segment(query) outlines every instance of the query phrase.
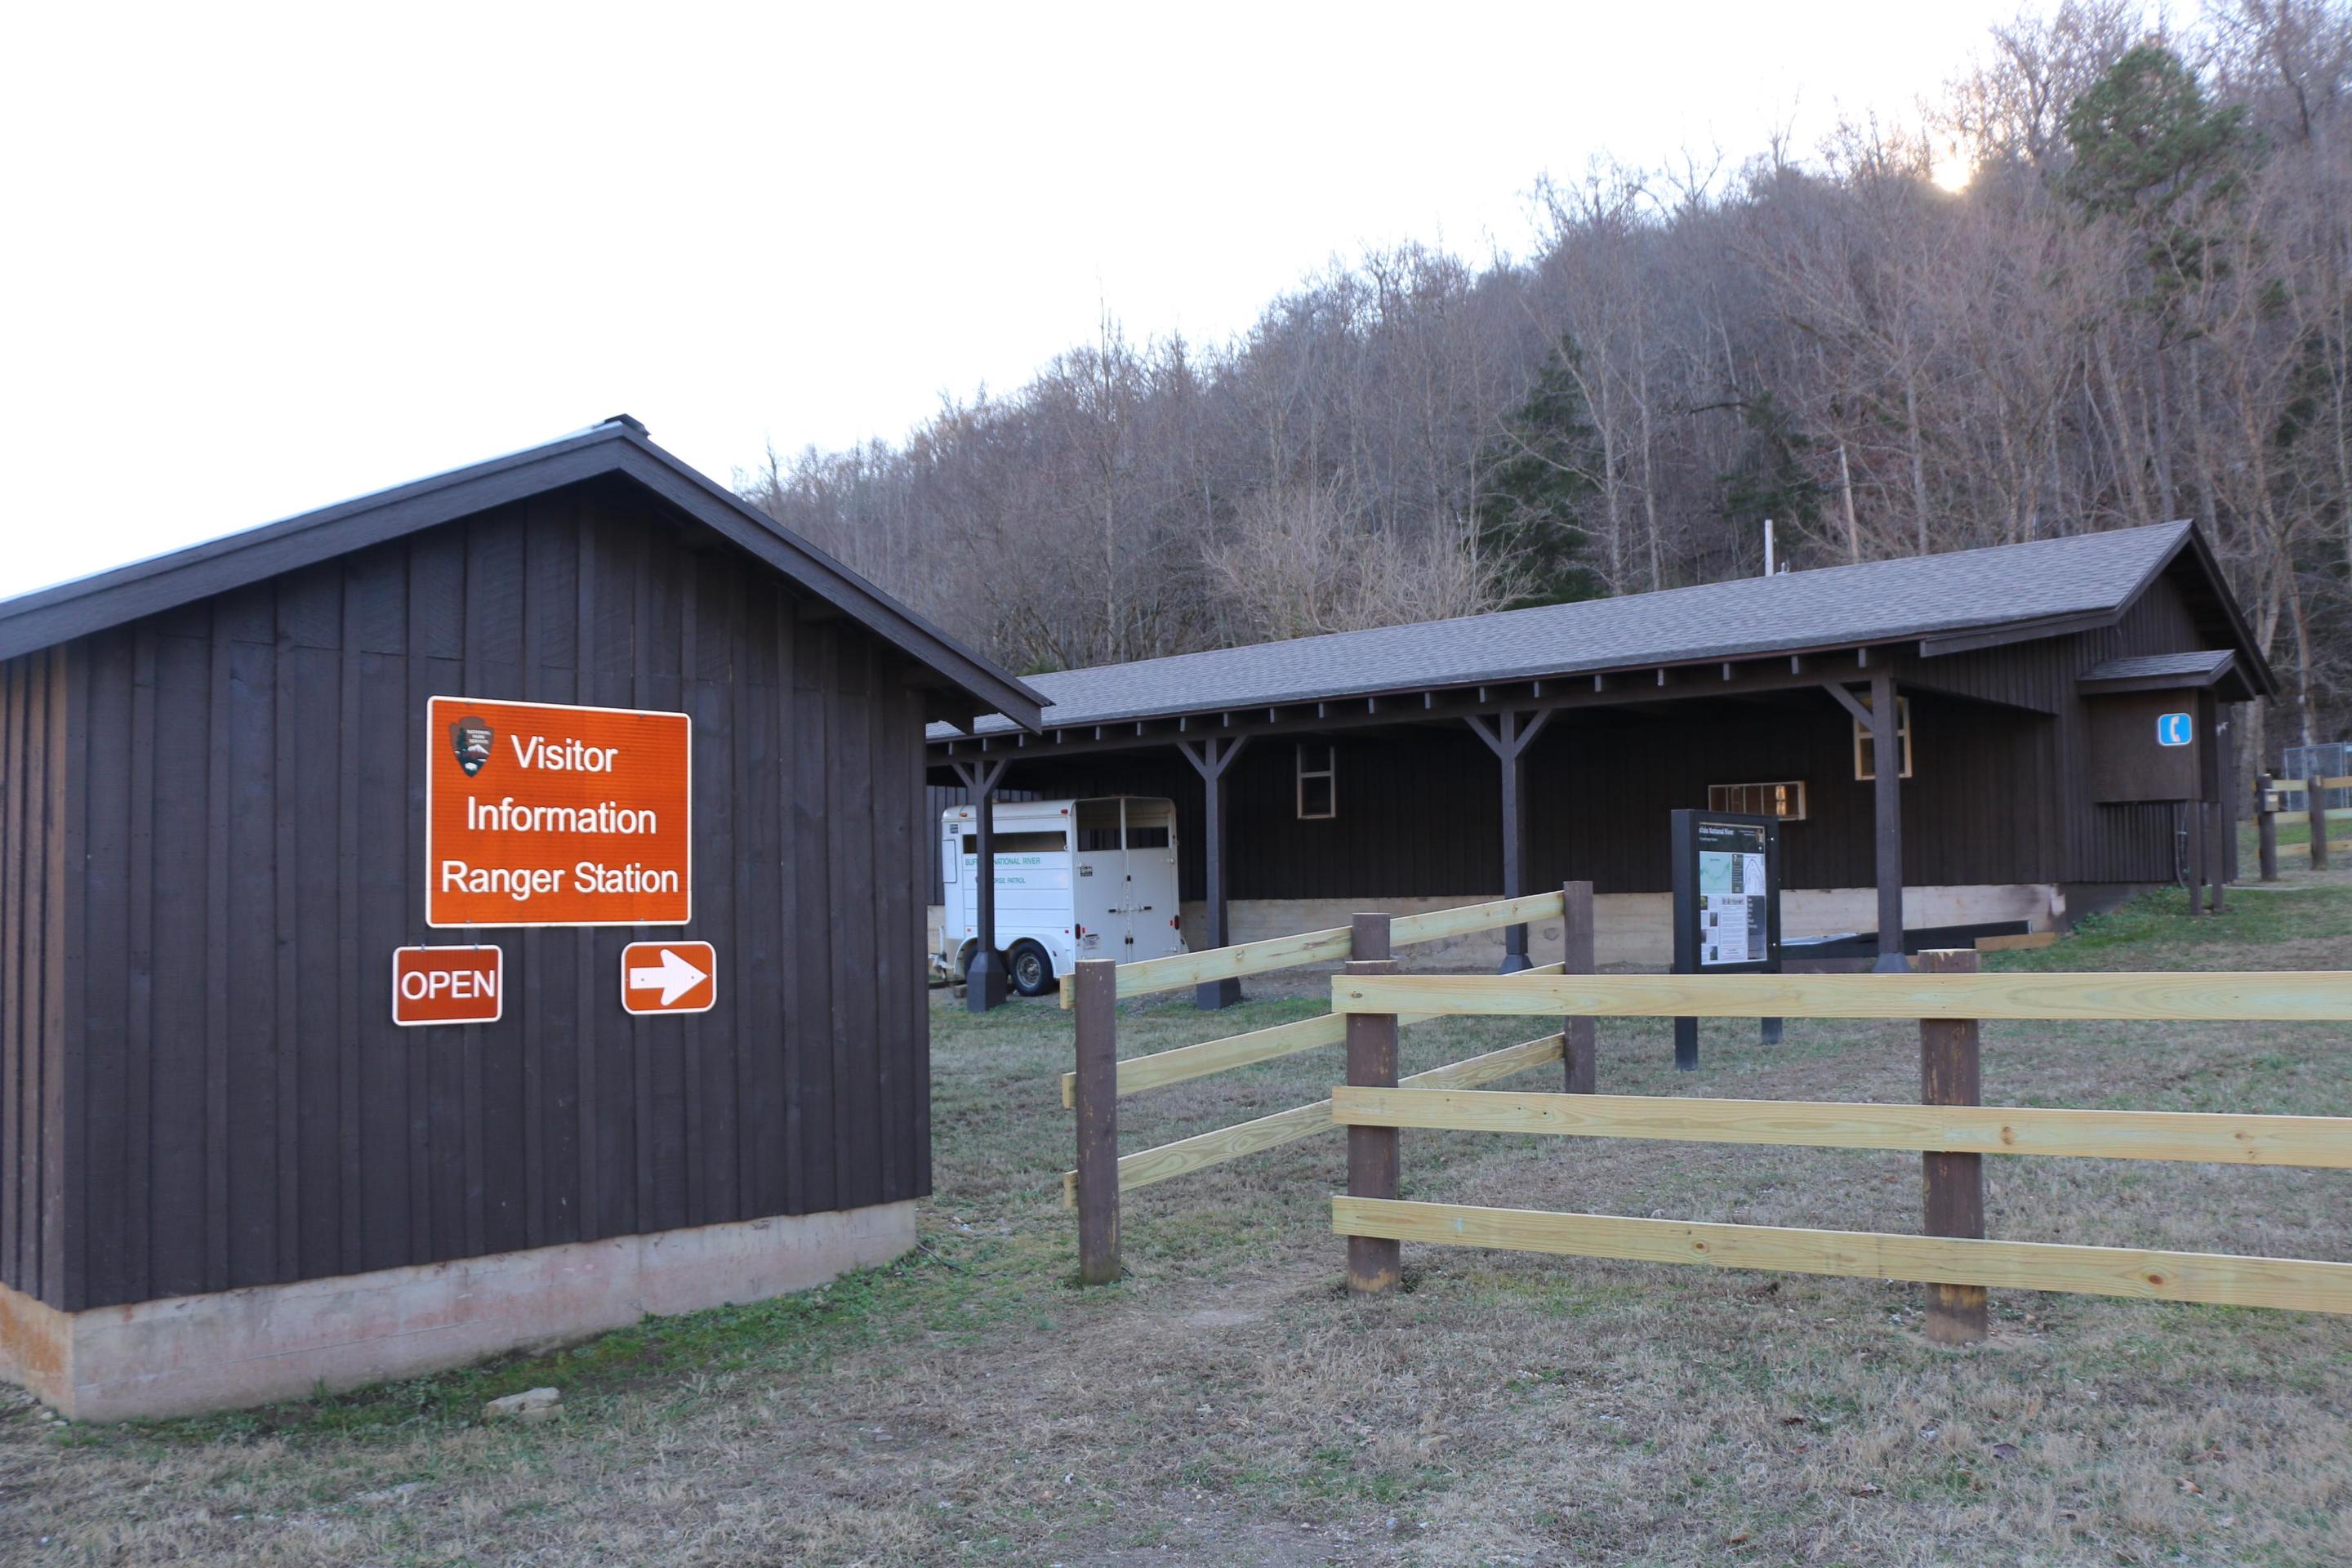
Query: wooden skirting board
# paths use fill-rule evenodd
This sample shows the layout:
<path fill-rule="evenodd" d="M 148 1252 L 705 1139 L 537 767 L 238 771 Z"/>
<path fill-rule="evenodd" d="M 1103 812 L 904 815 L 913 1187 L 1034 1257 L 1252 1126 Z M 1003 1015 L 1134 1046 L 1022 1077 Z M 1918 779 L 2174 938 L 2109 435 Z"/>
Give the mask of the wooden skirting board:
<path fill-rule="evenodd" d="M 1556 1254 L 1916 1282 L 1983 1286 L 2339 1313 L 2352 1312 L 2352 1263 L 1691 1222 L 1340 1196 L 1333 1198 L 1334 1230 L 1338 1235 Z"/>
<path fill-rule="evenodd" d="M 1339 976 L 1333 980 L 1334 1012 L 1530 1016 L 2176 1021 L 2273 1020 L 2352 1022 L 2352 972 L 2336 972 L 1658 975 L 1613 974 L 1547 977 Z"/>
<path fill-rule="evenodd" d="M 1342 1087 L 1333 1091 L 1333 1121 L 1349 1125 L 1875 1150 L 2112 1158 L 2352 1169 L 2352 1118 L 1942 1105 L 1906 1105 L 1490 1091 L 1474 1093 Z"/>

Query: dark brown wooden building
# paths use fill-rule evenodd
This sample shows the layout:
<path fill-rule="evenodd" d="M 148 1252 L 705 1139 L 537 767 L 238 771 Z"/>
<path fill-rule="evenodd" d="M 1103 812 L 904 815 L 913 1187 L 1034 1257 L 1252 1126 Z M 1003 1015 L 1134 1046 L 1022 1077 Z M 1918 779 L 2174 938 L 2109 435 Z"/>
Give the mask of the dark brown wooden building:
<path fill-rule="evenodd" d="M 1034 723 L 1035 695 L 672 458 L 625 417 L 538 448 L 0 605 L 0 1306 L 17 1376 L 68 1411 L 89 1415 L 199 1408 L 349 1384 L 537 1339 L 805 1284 L 911 1245 L 913 1200 L 929 1192 L 928 1036 L 919 898 L 924 723 L 1001 712 Z M 442 694 L 690 714 L 694 880 L 691 924 L 662 931 L 539 927 L 483 932 L 506 950 L 504 1016 L 496 1023 L 412 1030 L 390 1021 L 392 950 L 465 938 L 425 926 L 426 698 Z M 642 936 L 709 939 L 720 964 L 716 1006 L 691 1017 L 631 1017 L 619 1004 L 621 947 Z"/>
<path fill-rule="evenodd" d="M 1406 910 L 1590 879 L 1597 886 L 1602 958 L 1664 963 L 1667 954 L 1668 812 L 1679 806 L 1781 811 L 1790 934 L 1875 931 L 1884 954 L 1900 954 L 1904 930 L 2022 920 L 2038 930 L 2152 884 L 2225 881 L 2233 874 L 2231 705 L 2272 692 L 2274 682 L 2208 549 L 2190 524 L 2172 523 L 1033 677 L 1049 700 L 1041 733 L 999 720 L 931 729 L 932 782 L 1002 763 L 995 784 L 1051 795 L 1168 794 L 1180 803 L 1187 937 L 1194 947 L 1344 922 L 1355 909 Z M 2160 744 L 2158 720 L 2188 714 L 2180 744 Z M 1873 755 L 1901 752 L 1901 775 L 1878 776 Z"/>

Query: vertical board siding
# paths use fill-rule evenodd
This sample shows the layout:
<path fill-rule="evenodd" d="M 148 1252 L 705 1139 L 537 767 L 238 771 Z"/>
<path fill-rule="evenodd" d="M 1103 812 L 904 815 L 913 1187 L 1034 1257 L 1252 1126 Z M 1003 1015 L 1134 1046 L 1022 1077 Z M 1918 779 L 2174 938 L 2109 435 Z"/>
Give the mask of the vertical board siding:
<path fill-rule="evenodd" d="M 81 1188 L 75 1197 L 74 1215 L 121 1215 L 127 1205 L 126 1110 L 134 991 L 113 975 L 92 972 L 87 956 L 122 942 L 131 922 L 132 756 L 135 652 L 131 637 L 118 631 L 93 641 L 83 652 L 86 658 L 86 851 L 90 869 L 83 889 L 85 920 L 79 959 L 68 974 L 81 1012 L 79 1065 L 89 1102 Z M 90 1228 L 83 1265 L 94 1276 L 112 1279 L 125 1269 L 126 1227 L 117 1225 Z"/>
<path fill-rule="evenodd" d="M 1533 885 L 1589 879 L 1601 893 L 1661 891 L 1670 886 L 1667 827 L 1672 808 L 1706 805 L 1709 784 L 1803 780 L 1811 816 L 1782 833 L 1789 887 L 1868 887 L 1875 878 L 1872 785 L 1853 779 L 1851 719 L 1825 692 L 1805 690 L 1748 703 L 1701 699 L 1656 711 L 1572 710 L 1555 715 L 1528 754 Z M 1334 734 L 1339 815 L 1321 821 L 1297 817 L 1295 741 L 1288 736 L 1253 740 L 1234 765 L 1229 787 L 1234 840 L 1231 897 L 1246 900 L 1465 896 L 1498 892 L 1502 884 L 1499 763 L 1460 721 L 1393 731 Z M 1917 885 L 2055 879 L 2039 796 L 2051 793 L 2055 719 L 1923 690 L 1913 693 L 1916 775 L 1903 784 L 1906 879 Z M 1049 796 L 1126 793 L 1170 796 L 1178 804 L 1182 896 L 1202 897 L 1202 790 L 1196 774 L 1170 749 L 1060 763 L 1016 762 L 1011 776 Z"/>
<path fill-rule="evenodd" d="M 928 1192 L 928 1014 L 919 965 L 922 700 L 900 657 L 627 487 L 552 493 L 0 667 L 0 1281 L 68 1310 L 402 1265 L 626 1233 L 903 1199 Z M 687 710 L 694 716 L 695 921 L 685 928 L 482 931 L 506 951 L 505 1016 L 498 1025 L 408 1031 L 390 1023 L 391 949 L 466 940 L 424 924 L 424 699 L 437 694 Z M 711 940 L 720 963 L 718 1006 L 690 1019 L 630 1020 L 619 1008 L 619 951 L 632 936 Z"/>
<path fill-rule="evenodd" d="M 0 912 L 7 917 L 0 931 L 0 1279 L 17 1289 L 37 1291 L 37 1278 L 24 1267 L 18 1246 L 19 1195 L 25 1160 L 20 1100 L 30 1030 L 26 1026 L 23 955 L 28 919 L 23 858 L 26 851 L 24 815 L 27 752 L 25 732 L 29 671 L 39 656 L 29 655 L 0 664 L 0 742 L 7 765 L 0 776 Z"/>

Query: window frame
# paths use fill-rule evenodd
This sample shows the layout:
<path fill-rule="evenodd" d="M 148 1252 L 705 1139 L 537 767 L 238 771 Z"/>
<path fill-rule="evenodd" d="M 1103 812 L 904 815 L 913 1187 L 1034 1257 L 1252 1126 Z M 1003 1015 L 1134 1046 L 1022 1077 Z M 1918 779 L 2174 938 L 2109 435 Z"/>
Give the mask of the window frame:
<path fill-rule="evenodd" d="M 1335 821 L 1338 816 L 1336 742 L 1327 740 L 1318 743 L 1324 748 L 1321 768 L 1308 768 L 1308 746 L 1318 743 L 1300 740 L 1294 744 L 1295 772 L 1295 819 L 1301 821 Z M 1319 812 L 1308 812 L 1307 796 L 1308 781 L 1319 779 L 1324 782 L 1327 809 Z"/>
<path fill-rule="evenodd" d="M 1908 780 L 1914 776 L 1915 763 L 1911 701 L 1909 696 L 1897 694 L 1896 731 L 1901 763 L 1897 780 Z M 1853 719 L 1853 760 L 1855 782 L 1875 782 L 1875 757 L 1865 768 L 1864 754 L 1873 741 L 1870 726 Z M 1858 698 L 1865 709 L 1870 705 L 1867 693 Z"/>
<path fill-rule="evenodd" d="M 1707 809 L 1712 812 L 1767 816 L 1784 824 L 1809 820 L 1809 794 L 1807 782 L 1799 778 L 1780 780 L 1751 781 L 1707 784 Z M 1743 792 L 1778 792 L 1782 802 L 1792 795 L 1797 807 L 1793 813 L 1751 809 L 1756 803 Z M 1764 804 L 1774 804 L 1774 795 L 1768 793 L 1761 797 Z M 1729 792 L 1727 800 L 1718 799 L 1718 792 Z"/>

